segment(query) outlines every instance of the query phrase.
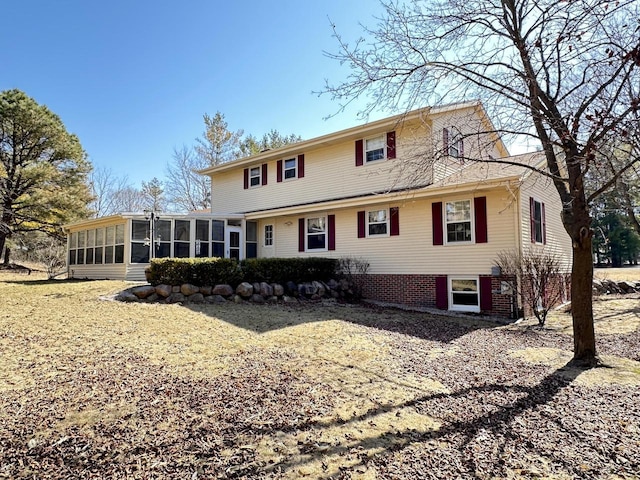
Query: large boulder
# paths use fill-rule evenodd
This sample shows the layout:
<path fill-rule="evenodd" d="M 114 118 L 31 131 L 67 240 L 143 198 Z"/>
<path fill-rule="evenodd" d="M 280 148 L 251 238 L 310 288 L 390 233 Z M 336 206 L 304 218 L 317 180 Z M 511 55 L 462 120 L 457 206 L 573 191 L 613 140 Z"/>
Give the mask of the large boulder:
<path fill-rule="evenodd" d="M 188 302 L 193 303 L 203 303 L 204 301 L 204 296 L 200 293 L 196 293 L 191 295 L 187 298 L 187 300 Z"/>
<path fill-rule="evenodd" d="M 284 287 L 281 285 L 276 283 L 272 283 L 271 286 L 273 290 L 273 295 L 279 297 L 281 297 L 283 294 L 284 296 Z"/>
<path fill-rule="evenodd" d="M 180 293 L 181 293 L 186 296 L 189 296 L 200 292 L 200 288 L 192 284 L 187 283 L 180 285 Z"/>
<path fill-rule="evenodd" d="M 124 291 L 120 292 L 115 298 L 117 301 L 126 302 L 138 302 L 139 298 L 135 295 L 129 291 Z"/>
<path fill-rule="evenodd" d="M 307 296 L 311 296 L 316 294 L 317 292 L 317 287 L 316 287 L 311 283 L 303 283 L 298 285 L 298 292 L 300 295 Z"/>
<path fill-rule="evenodd" d="M 201 286 L 199 289 L 200 291 L 205 297 L 208 296 L 212 295 L 212 287 L 210 286 Z"/>
<path fill-rule="evenodd" d="M 237 286 L 236 290 L 236 294 L 244 298 L 250 298 L 254 291 L 254 289 L 253 285 L 247 282 L 242 282 Z"/>
<path fill-rule="evenodd" d="M 211 304 L 217 304 L 226 303 L 226 299 L 222 296 L 217 294 L 205 297 L 205 302 Z"/>
<path fill-rule="evenodd" d="M 326 287 L 325 286 L 322 282 L 314 281 L 312 283 L 313 286 L 316 290 L 317 296 L 318 294 L 321 298 L 325 295 L 326 291 Z"/>
<path fill-rule="evenodd" d="M 171 304 L 176 303 L 181 303 L 185 302 L 186 297 L 181 293 L 179 292 L 175 292 L 173 293 L 167 297 L 166 302 Z"/>
<path fill-rule="evenodd" d="M 211 293 L 213 295 L 220 295 L 224 297 L 228 297 L 234 294 L 233 288 L 230 285 L 226 284 L 215 285 Z"/>
<path fill-rule="evenodd" d="M 285 285 L 286 291 L 289 294 L 293 294 L 298 292 L 298 287 L 295 283 L 291 281 L 287 281 Z"/>
<path fill-rule="evenodd" d="M 160 284 L 162 285 L 157 285 L 155 288 L 155 293 L 159 295 L 161 297 L 166 298 L 170 296 L 172 292 L 172 286 L 164 284 Z"/>
<path fill-rule="evenodd" d="M 254 303 L 260 304 L 264 304 L 265 302 L 265 298 L 261 295 L 257 293 L 255 294 L 254 294 L 250 297 L 250 301 Z"/>
<path fill-rule="evenodd" d="M 144 299 L 156 293 L 156 289 L 152 286 L 148 285 L 144 286 L 134 287 L 131 291 L 136 297 L 140 299 Z"/>
<path fill-rule="evenodd" d="M 273 296 L 273 288 L 269 284 L 265 282 L 261 282 L 260 285 L 259 292 L 262 297 L 267 298 Z"/>

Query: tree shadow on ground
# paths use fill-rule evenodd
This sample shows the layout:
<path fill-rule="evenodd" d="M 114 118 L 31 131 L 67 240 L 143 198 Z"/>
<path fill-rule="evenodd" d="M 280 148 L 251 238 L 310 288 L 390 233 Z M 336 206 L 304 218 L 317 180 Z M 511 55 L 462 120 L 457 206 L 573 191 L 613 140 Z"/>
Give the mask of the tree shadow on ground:
<path fill-rule="evenodd" d="M 529 411 L 542 408 L 573 382 L 582 371 L 567 364 L 545 377 L 537 384 L 531 386 L 494 384 L 476 385 L 450 393 L 435 393 L 418 397 L 401 403 L 381 405 L 351 418 L 316 422 L 310 421 L 290 427 L 287 431 L 296 433 L 329 429 L 338 425 L 349 428 L 351 424 L 361 424 L 365 422 L 375 422 L 380 415 L 397 413 L 406 408 L 418 408 L 429 414 L 431 405 L 442 401 L 455 400 L 459 403 L 478 402 L 478 397 L 501 395 L 508 399 L 500 404 L 487 405 L 487 412 L 468 419 L 446 419 L 441 426 L 426 432 L 418 432 L 411 428 L 369 436 L 347 445 L 321 446 L 305 449 L 306 455 L 270 466 L 267 471 L 277 470 L 285 472 L 313 463 L 327 465 L 329 457 L 343 457 L 351 452 L 359 452 L 360 461 L 348 468 L 340 467 L 342 473 L 368 464 L 384 474 L 390 460 L 389 454 L 400 452 L 418 443 L 432 442 L 439 449 L 446 443 L 461 455 L 455 471 L 431 473 L 434 477 L 444 474 L 453 477 L 474 477 L 482 467 L 476 463 L 485 458 L 462 454 L 474 442 L 498 441 L 499 445 L 494 444 L 493 451 L 504 451 L 506 441 L 527 442 L 527 438 L 521 438 L 511 424 Z M 567 472 L 580 473 L 577 465 L 559 456 L 550 459 Z M 492 478 L 507 477 L 507 466 L 494 461 L 490 472 L 483 472 Z M 338 473 L 327 471 L 327 478 Z M 395 475 L 401 475 L 398 471 L 388 470 Z M 579 438 L 579 432 L 570 433 Z M 266 434 L 271 435 L 278 433 L 273 431 Z M 598 449 L 594 443 L 590 448 Z"/>
<path fill-rule="evenodd" d="M 390 308 L 371 307 L 367 305 L 337 304 L 323 305 L 315 304 L 290 306 L 286 305 L 223 304 L 217 305 L 191 304 L 187 303 L 182 306 L 188 309 L 220 320 L 240 328 L 261 334 L 276 330 L 295 327 L 305 324 L 333 321 L 342 321 L 361 326 L 443 343 L 448 343 L 475 330 L 497 328 L 497 324 L 473 318 L 465 318 L 402 310 Z"/>

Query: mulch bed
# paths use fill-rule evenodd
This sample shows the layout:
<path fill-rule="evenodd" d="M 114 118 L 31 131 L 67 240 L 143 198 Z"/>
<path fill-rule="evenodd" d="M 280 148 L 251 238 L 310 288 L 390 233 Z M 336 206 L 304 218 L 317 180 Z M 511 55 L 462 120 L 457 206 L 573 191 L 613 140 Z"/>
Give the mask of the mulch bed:
<path fill-rule="evenodd" d="M 279 462 L 271 464 L 257 454 L 257 444 L 281 434 L 306 434 L 307 441 L 299 443 L 299 453 L 318 458 L 334 455 L 350 459 L 335 472 L 329 470 L 323 478 L 445 479 L 542 478 L 574 479 L 637 478 L 640 467 L 640 408 L 637 385 L 584 385 L 574 382 L 576 371 L 531 364 L 510 356 L 510 351 L 540 346 L 571 351 L 572 338 L 552 332 L 533 329 L 498 329 L 435 318 L 403 322 L 379 309 L 371 309 L 365 320 L 357 321 L 363 332 L 387 346 L 389 360 L 401 380 L 406 374 L 440 381 L 448 391 L 419 396 L 403 405 L 381 403 L 357 418 L 362 421 L 409 406 L 439 421 L 440 428 L 425 432 L 409 429 L 386 433 L 384 452 L 367 454 L 367 440 L 346 448 L 338 442 L 327 446 L 319 441 L 324 423 L 317 419 L 330 417 L 334 408 L 346 400 L 341 393 L 294 367 L 295 354 L 282 349 L 249 350 L 233 359 L 233 367 L 214 378 L 177 377 L 162 366 L 118 348 L 77 358 L 51 356 L 45 359 L 62 377 L 37 373 L 35 387 L 1 393 L 0 407 L 0 478 L 62 479 L 67 478 L 296 478 L 293 456 L 284 452 Z M 639 337 L 636 333 L 607 337 L 599 343 L 599 352 L 638 360 Z M 78 415 L 69 419 L 68 404 L 74 405 Z"/>

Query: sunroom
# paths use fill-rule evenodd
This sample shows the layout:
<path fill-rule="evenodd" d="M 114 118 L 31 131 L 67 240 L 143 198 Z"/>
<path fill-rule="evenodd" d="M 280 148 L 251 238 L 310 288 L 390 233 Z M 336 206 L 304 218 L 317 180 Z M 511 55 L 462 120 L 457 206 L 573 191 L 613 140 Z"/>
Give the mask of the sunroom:
<path fill-rule="evenodd" d="M 239 259 L 257 257 L 257 223 L 245 221 L 243 214 L 222 214 L 200 213 L 181 214 L 148 212 L 126 213 L 88 220 L 66 225 L 68 274 L 69 278 L 114 279 L 133 281 L 145 281 L 144 271 L 151 259 L 168 257 L 179 258 L 219 257 Z"/>

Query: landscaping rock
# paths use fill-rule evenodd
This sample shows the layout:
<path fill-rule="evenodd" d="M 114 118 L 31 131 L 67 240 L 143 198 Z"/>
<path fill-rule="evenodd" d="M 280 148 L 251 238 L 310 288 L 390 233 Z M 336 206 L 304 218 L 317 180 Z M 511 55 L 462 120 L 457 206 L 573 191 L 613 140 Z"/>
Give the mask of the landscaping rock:
<path fill-rule="evenodd" d="M 162 284 L 155 287 L 155 293 L 164 298 L 167 298 L 172 292 L 172 286 L 164 284 Z"/>
<path fill-rule="evenodd" d="M 187 283 L 180 286 L 180 293 L 181 293 L 186 296 L 189 296 L 194 294 L 199 293 L 200 289 L 197 286 Z"/>
<path fill-rule="evenodd" d="M 272 283 L 271 286 L 273 290 L 273 295 L 280 297 L 283 295 L 284 295 L 284 287 L 281 285 L 276 283 Z"/>
<path fill-rule="evenodd" d="M 137 297 L 137 298 L 142 299 L 146 298 L 155 293 L 155 288 L 152 286 L 148 285 L 146 286 L 142 286 L 133 288 L 131 292 Z"/>
<path fill-rule="evenodd" d="M 283 303 L 288 304 L 294 303 L 298 303 L 298 301 L 295 297 L 284 295 L 282 298 Z"/>
<path fill-rule="evenodd" d="M 336 280 L 332 279 L 330 279 L 327 283 L 328 288 L 332 290 L 335 290 L 339 288 L 339 284 Z"/>
<path fill-rule="evenodd" d="M 219 284 L 214 287 L 211 293 L 211 294 L 216 295 L 220 295 L 226 297 L 232 296 L 234 292 L 232 287 L 230 285 L 226 284 Z"/>
<path fill-rule="evenodd" d="M 153 293 L 153 294 L 147 297 L 146 300 L 146 301 L 151 303 L 156 302 L 161 299 L 164 299 L 155 293 Z"/>
<path fill-rule="evenodd" d="M 260 291 L 260 284 L 259 282 L 255 282 L 252 284 L 253 286 L 254 293 L 259 293 Z"/>
<path fill-rule="evenodd" d="M 317 293 L 317 289 L 313 284 L 309 283 L 298 284 L 298 293 L 301 295 L 307 296 L 311 296 Z"/>
<path fill-rule="evenodd" d="M 237 304 L 243 303 L 244 299 L 239 294 L 238 296 L 237 294 L 233 296 L 232 301 Z"/>
<path fill-rule="evenodd" d="M 325 295 L 326 291 L 326 289 L 323 283 L 317 281 L 313 281 L 312 284 L 313 286 L 316 290 L 317 296 L 318 294 L 321 298 Z"/>
<path fill-rule="evenodd" d="M 236 289 L 236 294 L 244 298 L 250 298 L 254 291 L 253 285 L 247 282 L 241 282 Z"/>
<path fill-rule="evenodd" d="M 269 284 L 265 282 L 261 282 L 259 286 L 260 286 L 259 291 L 260 295 L 266 298 L 273 296 L 273 288 Z"/>
<path fill-rule="evenodd" d="M 616 283 L 618 287 L 619 288 L 625 293 L 633 293 L 635 290 L 635 285 L 630 282 L 624 281 L 620 281 Z"/>
<path fill-rule="evenodd" d="M 227 301 L 224 296 L 219 295 L 215 294 L 217 295 L 213 295 L 206 297 L 205 298 L 205 302 L 208 303 L 213 303 L 217 304 L 226 303 Z"/>
<path fill-rule="evenodd" d="M 187 301 L 190 303 L 203 303 L 204 301 L 204 296 L 200 293 L 196 293 L 191 295 L 187 298 Z"/>
<path fill-rule="evenodd" d="M 167 296 L 166 302 L 172 304 L 185 302 L 185 298 L 186 298 L 182 293 L 178 292 L 173 292 L 168 298 Z"/>
<path fill-rule="evenodd" d="M 298 291 L 298 287 L 295 282 L 289 281 L 285 283 L 286 292 L 290 294 L 297 293 Z"/>
<path fill-rule="evenodd" d="M 173 286 L 172 289 L 172 293 L 182 293 L 180 292 L 181 286 L 177 285 L 178 286 Z"/>
<path fill-rule="evenodd" d="M 122 291 L 114 298 L 117 300 L 123 302 L 136 302 L 140 299 L 138 297 L 129 291 Z"/>
<path fill-rule="evenodd" d="M 278 297 L 276 296 L 271 296 L 266 299 L 266 302 L 272 304 L 276 304 L 278 301 Z"/>
<path fill-rule="evenodd" d="M 202 295 L 204 296 L 208 296 L 212 295 L 212 287 L 210 286 L 204 286 L 200 287 L 200 293 L 204 294 Z M 230 295 L 232 293 L 231 291 Z"/>
<path fill-rule="evenodd" d="M 254 294 L 250 297 L 250 301 L 253 303 L 260 304 L 264 304 L 265 302 L 265 298 L 261 295 L 257 293 L 255 294 Z"/>

